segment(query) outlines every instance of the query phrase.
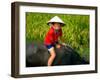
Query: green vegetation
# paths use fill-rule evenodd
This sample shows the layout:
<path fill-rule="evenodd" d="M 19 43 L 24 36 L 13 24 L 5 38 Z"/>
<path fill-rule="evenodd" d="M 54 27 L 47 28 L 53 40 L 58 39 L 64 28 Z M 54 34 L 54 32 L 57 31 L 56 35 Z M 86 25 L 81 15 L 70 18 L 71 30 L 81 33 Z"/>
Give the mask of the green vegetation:
<path fill-rule="evenodd" d="M 50 27 L 46 24 L 48 20 L 49 20 L 53 17 L 55 16 L 59 16 L 65 23 L 66 25 L 62 28 L 63 32 L 63 37 L 65 41 L 64 42 L 71 46 L 73 48 L 79 53 L 81 57 L 85 57 L 89 62 L 89 15 L 80 15 L 64 14 L 56 14 L 40 13 L 35 13 L 27 12 L 26 15 L 26 41 L 28 42 L 32 41 L 37 42 L 35 41 L 40 42 L 42 42 L 43 43 L 45 35 L 49 29 Z"/>

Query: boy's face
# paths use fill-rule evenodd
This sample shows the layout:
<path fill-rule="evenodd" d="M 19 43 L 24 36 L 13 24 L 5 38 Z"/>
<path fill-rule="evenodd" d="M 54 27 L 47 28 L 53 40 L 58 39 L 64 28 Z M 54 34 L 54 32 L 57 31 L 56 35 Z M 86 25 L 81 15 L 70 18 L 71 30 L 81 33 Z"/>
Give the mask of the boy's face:
<path fill-rule="evenodd" d="M 53 25 L 55 29 L 59 30 L 61 28 L 61 24 L 59 23 L 54 23 Z"/>

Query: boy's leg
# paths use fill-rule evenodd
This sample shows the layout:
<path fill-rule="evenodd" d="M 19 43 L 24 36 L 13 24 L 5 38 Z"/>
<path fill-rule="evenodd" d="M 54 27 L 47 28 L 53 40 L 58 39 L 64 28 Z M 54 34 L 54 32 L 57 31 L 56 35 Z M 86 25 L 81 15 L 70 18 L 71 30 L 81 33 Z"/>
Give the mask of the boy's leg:
<path fill-rule="evenodd" d="M 50 56 L 48 60 L 48 66 L 51 66 L 55 58 L 56 54 L 54 48 L 55 47 L 51 47 L 49 50 L 50 54 Z"/>

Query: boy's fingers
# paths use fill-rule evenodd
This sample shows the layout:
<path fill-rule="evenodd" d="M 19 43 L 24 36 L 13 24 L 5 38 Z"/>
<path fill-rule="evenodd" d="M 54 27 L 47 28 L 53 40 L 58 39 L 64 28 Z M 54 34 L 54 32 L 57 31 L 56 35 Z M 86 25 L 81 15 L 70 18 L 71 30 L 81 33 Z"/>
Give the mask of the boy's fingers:
<path fill-rule="evenodd" d="M 60 48 L 62 46 L 60 45 L 56 45 L 56 48 Z"/>
<path fill-rule="evenodd" d="M 64 44 L 63 42 L 62 45 L 66 46 L 65 42 Z"/>

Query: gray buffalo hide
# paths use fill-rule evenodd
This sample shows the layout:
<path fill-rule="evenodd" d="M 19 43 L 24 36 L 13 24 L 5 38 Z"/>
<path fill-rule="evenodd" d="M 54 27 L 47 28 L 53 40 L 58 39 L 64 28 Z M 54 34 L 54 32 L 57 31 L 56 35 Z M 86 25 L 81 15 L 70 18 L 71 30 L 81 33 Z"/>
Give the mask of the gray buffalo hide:
<path fill-rule="evenodd" d="M 47 62 L 50 55 L 50 54 L 47 49 L 43 44 L 35 43 L 27 43 L 26 46 L 26 67 L 30 67 L 43 66 L 47 66 Z M 58 65 L 56 66 L 61 65 L 71 65 L 84 64 L 88 64 L 88 62 L 81 58 L 79 54 L 73 49 L 69 46 L 63 46 L 59 49 L 55 48 L 56 53 L 56 57 L 52 65 L 54 66 Z"/>

